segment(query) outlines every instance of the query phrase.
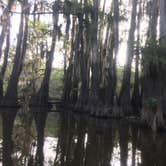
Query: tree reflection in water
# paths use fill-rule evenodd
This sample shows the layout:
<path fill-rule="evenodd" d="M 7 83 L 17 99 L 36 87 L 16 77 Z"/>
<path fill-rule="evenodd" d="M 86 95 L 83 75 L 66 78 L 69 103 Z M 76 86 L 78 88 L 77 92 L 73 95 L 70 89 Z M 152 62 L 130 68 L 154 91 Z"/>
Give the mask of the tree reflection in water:
<path fill-rule="evenodd" d="M 69 113 L 47 113 L 49 110 L 42 108 L 35 108 L 27 112 L 14 109 L 6 109 L 1 111 L 2 121 L 3 147 L 2 160 L 4 166 L 140 166 L 163 166 L 166 161 L 165 155 L 166 153 L 166 133 L 158 133 L 156 137 L 153 137 L 153 133 L 149 130 L 141 129 L 136 125 L 130 124 L 126 121 L 122 120 L 118 121 L 114 120 L 101 120 L 82 115 L 72 115 Z"/>
<path fill-rule="evenodd" d="M 44 108 L 38 108 L 40 109 L 32 110 L 33 112 L 33 116 L 34 114 L 35 121 L 37 132 L 37 147 L 35 159 L 35 166 L 43 166 L 44 156 L 43 152 L 44 138 L 44 132 L 46 120 L 47 118 L 48 110 Z"/>
<path fill-rule="evenodd" d="M 2 145 L 3 149 L 2 158 L 3 166 L 9 166 L 15 164 L 12 162 L 12 158 L 11 155 L 13 151 L 13 145 L 12 136 L 13 126 L 17 110 L 18 109 L 3 109 L 2 111 L 1 109 L 2 123 L 2 130 L 3 140 Z"/>

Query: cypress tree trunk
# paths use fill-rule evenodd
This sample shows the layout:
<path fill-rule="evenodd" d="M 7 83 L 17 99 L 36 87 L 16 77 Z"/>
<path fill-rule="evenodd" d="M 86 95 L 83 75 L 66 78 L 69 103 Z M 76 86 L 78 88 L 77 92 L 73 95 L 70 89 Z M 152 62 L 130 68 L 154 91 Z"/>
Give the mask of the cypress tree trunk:
<path fill-rule="evenodd" d="M 11 10 L 14 0 L 10 0 L 9 2 L 8 0 L 8 4 L 6 8 L 5 8 L 3 13 L 1 17 L 2 21 L 1 19 L 2 23 L 2 30 L 0 36 L 0 59 L 2 55 L 2 50 L 4 41 L 6 36 L 6 34 L 10 25 L 10 16 L 9 11 Z"/>
<path fill-rule="evenodd" d="M 130 88 L 131 70 L 131 66 L 133 57 L 134 41 L 134 35 L 136 27 L 136 20 L 137 4 L 137 0 L 133 0 L 132 2 L 132 6 L 131 21 L 129 33 L 128 39 L 127 54 L 127 58 L 126 63 L 124 68 L 123 77 L 122 87 L 120 93 L 119 99 L 119 103 L 122 109 L 122 113 L 124 116 L 124 114 L 128 115 L 131 110 L 130 95 Z"/>
<path fill-rule="evenodd" d="M 6 70 L 8 59 L 9 50 L 10 46 L 10 16 L 9 11 L 10 11 L 14 1 L 12 0 L 13 1 L 9 1 L 7 7 L 4 11 L 3 16 L 2 14 L 2 18 L 4 18 L 6 19 L 1 21 L 3 21 L 2 24 L 2 29 L 0 37 L 0 59 L 2 56 L 2 49 L 5 37 L 6 37 L 6 47 L 4 53 L 4 59 L 1 70 L 0 75 L 0 101 L 2 100 L 3 96 L 3 80 Z"/>
<path fill-rule="evenodd" d="M 140 85 L 139 82 L 140 84 L 139 75 L 139 68 L 140 46 L 140 24 L 142 11 L 141 7 L 142 3 L 142 0 L 140 0 L 139 3 L 140 3 L 139 6 L 139 11 L 137 15 L 137 42 L 135 54 L 135 72 L 134 83 L 134 87 L 132 97 L 132 104 L 134 111 L 133 113 L 135 114 L 136 113 L 137 115 L 140 109 L 141 103 L 140 86 L 139 88 Z"/>
<path fill-rule="evenodd" d="M 113 99 L 115 99 L 116 91 L 117 75 L 116 67 L 118 50 L 119 48 L 119 2 L 118 0 L 114 0 L 113 3 L 113 23 L 112 27 L 113 35 L 110 37 L 112 38 L 111 45 L 111 58 L 109 64 L 110 62 L 109 73 L 109 88 L 108 93 L 109 91 L 108 97 L 109 95 L 108 99 L 109 105 L 113 106 L 114 105 L 116 101 Z"/>
<path fill-rule="evenodd" d="M 8 58 L 10 45 L 10 31 L 8 27 L 7 37 L 6 42 L 6 47 L 4 53 L 4 58 L 2 66 L 0 73 L 0 100 L 2 100 L 3 96 L 3 82 L 7 66 L 8 62 Z"/>
<path fill-rule="evenodd" d="M 92 18 L 91 30 L 91 34 L 92 50 L 91 48 L 92 54 L 92 59 L 91 74 L 92 72 L 91 81 L 91 90 L 88 103 L 88 110 L 90 110 L 90 113 L 96 115 L 102 114 L 101 113 L 100 105 L 101 105 L 99 97 L 99 93 L 100 69 L 100 60 L 98 52 L 98 40 L 97 36 L 98 32 L 98 7 L 99 5 L 98 0 L 93 0 Z"/>
<path fill-rule="evenodd" d="M 24 0 L 22 4 L 21 3 L 22 9 L 21 20 L 20 24 L 18 37 L 17 40 L 16 52 L 14 58 L 12 73 L 11 73 L 7 88 L 7 90 L 3 102 L 2 100 L 2 104 L 10 106 L 17 105 L 17 91 L 19 78 L 22 68 L 22 66 L 25 54 L 26 54 L 27 41 L 28 31 L 29 10 L 28 2 L 27 0 Z M 26 7 L 27 5 L 28 7 Z M 24 12 L 23 10 L 24 8 Z"/>
<path fill-rule="evenodd" d="M 119 47 L 119 0 L 114 0 L 114 25 L 113 23 L 114 27 L 114 52 L 113 67 L 113 82 L 112 95 L 113 99 L 112 97 L 113 104 L 112 102 L 113 105 L 116 101 L 114 101 L 114 98 L 116 94 L 116 90 L 117 78 L 117 58 Z"/>
<path fill-rule="evenodd" d="M 3 110 L 1 116 L 2 114 L 2 127 L 3 141 L 2 145 L 3 147 L 2 160 L 3 166 L 10 166 L 14 164 L 12 161 L 12 156 L 11 156 L 13 151 L 13 147 L 12 134 L 14 124 L 14 120 L 15 120 L 17 110 L 13 109 L 13 110 L 4 109 L 6 110 Z"/>
<path fill-rule="evenodd" d="M 86 54 L 84 54 L 84 49 L 83 32 L 83 14 L 80 14 L 78 18 L 79 20 L 79 25 L 80 41 L 80 48 L 79 52 L 80 56 L 79 54 L 80 60 L 79 59 L 80 63 L 80 68 L 81 84 L 80 93 L 76 107 L 78 109 L 84 109 L 87 103 L 88 96 L 88 92 L 87 77 L 87 67 Z"/>
<path fill-rule="evenodd" d="M 76 37 L 75 38 L 76 34 L 75 36 L 76 32 L 76 28 L 75 23 L 76 25 L 76 20 L 73 16 L 72 20 L 72 24 L 71 35 L 72 36 L 71 41 L 71 50 L 70 55 L 68 69 L 67 67 L 66 73 L 64 79 L 64 85 L 63 98 L 65 102 L 66 103 L 70 103 L 70 97 L 72 86 L 72 76 L 73 66 L 74 50 L 74 41 Z"/>
<path fill-rule="evenodd" d="M 44 77 L 42 81 L 41 86 L 36 96 L 32 97 L 30 103 L 30 105 L 38 105 L 49 106 L 49 84 L 51 72 L 53 59 L 55 48 L 56 39 L 57 35 L 58 27 L 58 18 L 59 16 L 56 10 L 57 7 L 55 6 L 53 6 L 53 28 L 52 39 L 51 48 L 48 52 L 47 50 L 46 61 L 46 66 L 44 74 Z"/>
<path fill-rule="evenodd" d="M 159 118 L 160 118 L 160 122 L 162 123 L 163 121 L 163 114 L 165 119 L 166 115 L 166 86 L 165 88 L 166 83 L 166 79 L 165 75 L 166 71 L 166 67 L 165 63 L 162 63 L 162 61 L 159 65 L 159 85 L 158 85 L 160 89 L 159 102 L 158 101 L 159 105 L 159 109 L 161 109 L 161 114 Z M 165 49 L 166 41 L 166 9 L 165 11 L 166 7 L 166 1 L 162 0 L 159 1 L 160 18 L 160 43 L 162 54 L 162 58 L 165 58 L 166 48 Z M 164 125 L 165 125 L 165 124 L 161 124 Z"/>
<path fill-rule="evenodd" d="M 164 81 L 162 77 L 162 81 L 160 77 L 162 74 L 162 64 L 160 64 L 159 60 L 159 56 L 161 55 L 155 54 L 153 52 L 152 57 L 153 60 L 148 61 L 150 60 L 146 58 L 147 55 L 145 54 L 143 66 L 144 70 L 143 77 L 143 108 L 141 114 L 142 120 L 152 127 L 153 131 L 157 129 L 158 125 L 162 126 L 163 124 L 163 119 L 161 101 L 161 94 L 165 91 L 161 88 Z M 157 45 L 157 41 L 156 39 L 157 33 L 157 29 L 158 9 L 158 2 L 157 0 L 153 0 L 152 3 L 151 11 L 149 17 L 149 26 L 148 43 L 150 40 L 150 44 L 149 51 L 155 49 L 158 53 L 158 48 L 153 48 L 153 44 Z M 161 20 L 161 15 L 160 18 Z"/>
<path fill-rule="evenodd" d="M 81 33 L 80 35 L 79 25 L 77 25 L 76 28 L 76 36 L 73 47 L 74 47 L 73 50 L 73 69 L 72 73 L 73 71 L 72 76 L 72 87 L 70 96 L 70 100 L 71 104 L 75 105 L 77 103 L 78 97 L 78 92 L 79 74 L 80 68 L 79 63 L 80 59 L 79 57 L 80 51 L 79 49 L 80 45 L 80 41 Z"/>

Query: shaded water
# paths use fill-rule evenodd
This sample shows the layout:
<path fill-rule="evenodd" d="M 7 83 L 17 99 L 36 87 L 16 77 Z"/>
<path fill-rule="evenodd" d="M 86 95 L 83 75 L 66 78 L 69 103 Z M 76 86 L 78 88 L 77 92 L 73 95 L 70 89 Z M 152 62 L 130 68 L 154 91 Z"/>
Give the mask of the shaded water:
<path fill-rule="evenodd" d="M 1 137 L 0 146 L 0 165 L 9 166 L 166 166 L 166 133 L 158 133 L 155 137 L 150 130 L 140 128 L 123 120 L 119 121 L 111 120 L 101 120 L 81 115 L 75 115 L 64 113 L 44 113 L 45 109 L 35 109 L 28 113 L 23 111 L 15 112 L 16 110 L 9 109 L 1 110 L 0 137 Z"/>

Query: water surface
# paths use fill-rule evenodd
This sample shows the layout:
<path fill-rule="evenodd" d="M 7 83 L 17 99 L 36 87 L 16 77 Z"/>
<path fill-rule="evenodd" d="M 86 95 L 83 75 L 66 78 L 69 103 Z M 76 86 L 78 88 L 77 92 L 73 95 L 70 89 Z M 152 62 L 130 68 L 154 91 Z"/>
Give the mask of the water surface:
<path fill-rule="evenodd" d="M 114 120 L 105 120 L 97 119 L 83 115 L 77 115 L 69 113 L 44 113 L 48 110 L 36 108 L 27 112 L 21 110 L 9 109 L 5 109 L 1 110 L 0 137 L 1 137 L 0 146 L 0 164 L 6 166 L 166 166 L 166 133 L 158 133 L 155 136 L 149 129 L 142 129 L 134 124 L 130 124 L 126 121 L 122 120 L 118 121 Z"/>

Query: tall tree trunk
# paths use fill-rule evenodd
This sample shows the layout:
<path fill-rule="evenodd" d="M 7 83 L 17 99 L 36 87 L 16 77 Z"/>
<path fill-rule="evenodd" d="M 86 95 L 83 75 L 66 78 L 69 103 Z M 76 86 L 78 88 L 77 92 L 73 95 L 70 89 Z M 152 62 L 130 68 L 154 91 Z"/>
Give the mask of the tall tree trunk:
<path fill-rule="evenodd" d="M 159 110 L 161 109 L 159 108 L 161 103 L 157 101 L 159 99 L 160 93 L 160 82 L 159 73 L 162 73 L 160 72 L 159 71 L 159 57 L 158 55 L 153 53 L 151 58 L 156 60 L 150 60 L 149 62 L 149 57 L 146 56 L 149 56 L 145 54 L 145 56 L 143 53 L 143 88 L 143 106 L 141 114 L 142 120 L 147 123 L 155 130 L 156 130 L 156 114 L 161 115 Z M 157 45 L 157 39 L 156 41 L 157 34 L 157 30 L 158 10 L 158 2 L 157 0 L 153 0 L 152 3 L 151 10 L 150 8 L 149 23 L 149 31 L 147 40 L 147 44 L 149 41 L 149 51 L 156 49 L 152 46 L 154 45 Z M 152 108 L 151 100 L 155 100 L 156 108 Z M 162 120 L 160 119 L 159 121 L 161 122 Z"/>
<path fill-rule="evenodd" d="M 133 57 L 134 41 L 134 37 L 136 26 L 136 22 L 137 4 L 137 0 L 133 0 L 132 3 L 131 21 L 129 33 L 127 47 L 127 56 L 126 63 L 124 68 L 123 77 L 122 87 L 120 92 L 119 101 L 121 107 L 123 112 L 121 113 L 123 114 L 127 114 L 131 111 L 130 95 L 130 88 L 131 70 L 131 66 Z"/>
<path fill-rule="evenodd" d="M 4 59 L 0 74 L 0 101 L 2 100 L 3 96 L 3 80 L 6 70 L 8 58 L 9 51 L 10 45 L 10 16 L 9 11 L 10 11 L 14 1 L 12 0 L 13 1 L 9 1 L 8 4 L 7 8 L 5 9 L 3 14 L 2 17 L 3 18 L 4 18 L 6 19 L 1 21 L 3 21 L 2 24 L 2 29 L 0 37 L 0 59 L 2 56 L 2 50 L 5 37 L 6 37 L 6 47 L 4 53 Z"/>
<path fill-rule="evenodd" d="M 79 18 L 79 32 L 77 33 L 80 33 L 80 47 L 79 52 L 80 56 L 79 54 L 80 60 L 80 68 L 81 84 L 80 93 L 76 107 L 78 109 L 84 109 L 87 103 L 88 96 L 88 92 L 87 75 L 87 65 L 86 54 L 84 54 L 84 43 L 83 39 L 84 41 L 83 34 L 83 15 L 84 17 L 83 13 L 81 13 L 78 18 Z"/>
<path fill-rule="evenodd" d="M 80 51 L 79 53 L 80 41 L 80 35 L 81 37 L 79 30 L 79 25 L 77 25 L 76 28 L 76 38 L 74 42 L 73 58 L 74 61 L 73 62 L 72 81 L 72 86 L 70 98 L 71 103 L 74 105 L 77 103 L 78 97 L 78 92 L 79 74 L 80 69 L 79 62 L 79 55 Z"/>
<path fill-rule="evenodd" d="M 114 0 L 114 21 L 113 25 L 114 27 L 113 26 L 114 34 L 114 52 L 113 67 L 113 81 L 112 85 L 113 83 L 112 94 L 112 101 L 115 102 L 117 101 L 114 100 L 115 94 L 116 96 L 116 92 L 117 76 L 117 58 L 119 47 L 119 0 Z M 113 102 L 112 104 L 114 104 Z"/>
<path fill-rule="evenodd" d="M 166 42 L 166 9 L 165 11 L 166 7 L 166 2 L 163 0 L 159 0 L 159 4 L 160 16 L 160 44 L 163 44 L 163 46 Z"/>
<path fill-rule="evenodd" d="M 12 73 L 11 73 L 7 88 L 7 90 L 3 101 L 2 104 L 11 106 L 13 105 L 17 105 L 17 91 L 19 78 L 22 68 L 22 66 L 25 54 L 26 54 L 27 41 L 28 33 L 28 29 L 29 11 L 29 7 L 27 7 L 28 1 L 26 0 L 24 0 L 22 4 L 21 3 L 22 9 L 21 19 L 20 23 L 19 32 L 17 40 L 17 44 L 15 56 L 14 57 Z M 24 9 L 25 8 L 27 9 Z"/>
<path fill-rule="evenodd" d="M 5 8 L 3 13 L 1 17 L 2 17 L 1 20 L 2 18 L 1 22 L 2 20 L 2 28 L 0 36 L 0 59 L 2 55 L 3 42 L 4 44 L 5 37 L 9 27 L 10 27 L 10 23 L 9 25 L 10 20 L 10 16 L 9 11 L 11 10 L 14 0 L 10 0 L 9 2 L 8 0 L 8 4 L 6 8 Z"/>
<path fill-rule="evenodd" d="M 111 47 L 111 53 L 112 51 L 111 55 L 109 68 L 109 78 L 110 76 L 109 81 L 109 94 L 108 101 L 111 106 L 113 106 L 115 101 L 116 90 L 117 74 L 116 68 L 118 50 L 119 50 L 119 0 L 114 0 L 113 3 L 113 23 L 112 27 L 113 35 L 111 37 L 112 42 L 109 44 L 113 45 Z"/>
<path fill-rule="evenodd" d="M 8 28 L 7 36 L 6 43 L 6 47 L 4 53 L 4 58 L 2 66 L 0 73 L 0 102 L 2 100 L 3 96 L 3 82 L 7 66 L 8 62 L 9 51 L 10 45 L 10 29 Z"/>
<path fill-rule="evenodd" d="M 91 74 L 92 72 L 91 81 L 91 90 L 89 98 L 88 109 L 90 110 L 91 114 L 99 115 L 101 113 L 100 106 L 99 92 L 100 70 L 100 66 L 98 50 L 98 40 L 97 36 L 98 32 L 98 10 L 99 5 L 98 0 L 93 0 L 92 18 L 91 30 L 91 34 L 92 50 L 91 48 L 92 55 L 92 59 Z"/>
<path fill-rule="evenodd" d="M 65 51 L 64 58 L 64 80 L 65 82 L 67 71 L 67 58 L 68 50 L 67 46 L 69 39 L 69 34 L 71 21 L 70 18 L 70 14 L 68 15 L 66 15 L 66 28 L 65 33 L 66 37 L 65 35 L 64 47 Z"/>
<path fill-rule="evenodd" d="M 72 77 L 73 65 L 74 49 L 74 41 L 76 37 L 75 38 L 76 34 L 75 36 L 76 32 L 76 28 L 75 23 L 76 25 L 76 20 L 73 16 L 72 20 L 72 24 L 71 35 L 72 36 L 71 41 L 71 50 L 70 55 L 68 69 L 67 67 L 66 73 L 64 79 L 64 87 L 63 98 L 65 102 L 65 103 L 69 103 L 70 101 L 70 96 L 72 85 Z"/>
<path fill-rule="evenodd" d="M 55 45 L 57 36 L 57 32 L 59 27 L 58 26 L 58 17 L 59 19 L 58 11 L 54 10 L 55 7 L 57 6 L 53 6 L 53 28 L 52 36 L 51 49 L 47 51 L 46 60 L 46 66 L 43 79 L 41 85 L 41 86 L 36 96 L 32 97 L 31 101 L 30 102 L 31 105 L 39 105 L 48 106 L 49 104 L 49 84 L 51 72 L 53 60 L 54 53 L 55 49 Z M 56 5 L 56 3 L 54 4 Z"/>
<path fill-rule="evenodd" d="M 149 36 L 148 36 L 150 40 L 156 40 L 157 34 L 156 28 L 158 19 L 158 0 L 152 0 L 152 5 L 150 13 L 149 24 Z"/>
<path fill-rule="evenodd" d="M 160 106 L 161 111 L 164 115 L 165 118 L 166 116 L 166 87 L 165 88 L 166 82 L 165 74 L 166 72 L 166 67 L 165 63 L 160 63 L 159 66 L 159 83 L 160 91 L 159 102 L 158 102 Z M 162 0 L 160 0 L 159 3 L 160 19 L 160 42 L 161 50 L 165 53 L 163 53 L 161 58 L 165 58 L 165 54 L 166 50 L 165 46 L 166 44 L 166 9 L 165 11 L 166 7 L 166 1 Z"/>
<path fill-rule="evenodd" d="M 132 97 L 132 104 L 134 111 L 134 113 L 138 114 L 139 108 L 140 110 L 141 102 L 140 87 L 138 86 L 140 86 L 139 82 L 140 84 L 139 77 L 139 65 L 140 49 L 140 23 L 141 19 L 142 7 L 142 0 L 140 0 L 139 3 L 139 10 L 137 16 L 137 41 L 135 55 L 135 72 L 134 83 L 134 87 Z"/>

